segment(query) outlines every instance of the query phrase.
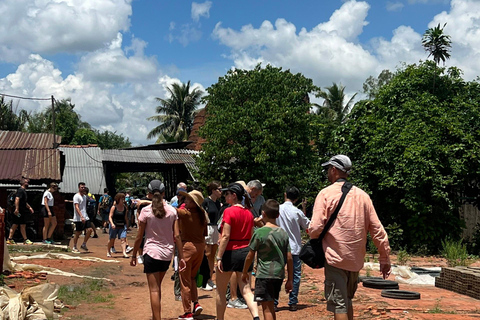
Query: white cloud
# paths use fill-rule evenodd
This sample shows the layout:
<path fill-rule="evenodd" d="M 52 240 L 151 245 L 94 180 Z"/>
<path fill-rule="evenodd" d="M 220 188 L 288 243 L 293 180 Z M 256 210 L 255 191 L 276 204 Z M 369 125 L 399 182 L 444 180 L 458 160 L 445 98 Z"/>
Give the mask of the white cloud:
<path fill-rule="evenodd" d="M 199 28 L 187 23 L 188 24 L 183 24 L 180 28 L 179 32 L 172 32 L 176 29 L 170 29 L 171 32 L 168 35 L 168 41 L 171 43 L 175 41 L 177 41 L 180 43 L 185 47 L 191 42 L 195 42 L 200 40 L 202 36 L 202 33 Z"/>
<path fill-rule="evenodd" d="M 341 82 L 351 89 L 353 85 L 366 79 L 371 71 L 376 68 L 376 59 L 356 41 L 356 37 L 361 33 L 366 23 L 365 19 L 370 5 L 364 2 L 347 1 L 334 13 L 328 22 L 320 24 L 310 31 L 303 28 L 297 33 L 295 25 L 283 19 L 277 19 L 274 26 L 270 21 L 264 21 L 261 26 L 257 29 L 250 25 L 243 26 L 240 31 L 222 27 L 218 22 L 213 32 L 213 36 L 223 44 L 231 48 L 231 56 L 237 68 L 251 68 L 258 62 L 263 62 L 291 69 L 296 72 L 301 72 L 308 77 L 314 79 L 316 84 L 323 86 L 331 85 L 332 81 Z"/>
<path fill-rule="evenodd" d="M 422 35 L 409 26 L 402 25 L 393 30 L 391 39 L 374 38 L 362 45 L 357 38 L 363 31 L 366 22 L 369 6 L 366 2 L 349 0 L 334 12 L 328 22 L 321 23 L 309 31 L 303 28 L 298 32 L 296 26 L 283 19 L 277 19 L 274 25 L 269 21 L 264 21 L 258 29 L 250 25 L 245 25 L 239 30 L 223 27 L 222 23 L 218 23 L 211 36 L 230 49 L 229 58 L 233 60 L 235 67 L 250 69 L 260 62 L 264 65 L 268 63 L 301 73 L 314 80 L 315 84 L 322 87 L 330 86 L 332 82 L 341 83 L 346 86 L 348 94 L 361 91 L 363 82 L 371 75 L 376 76 L 384 69 L 394 70 L 403 63 L 417 63 L 421 60 L 426 60 L 427 56 L 421 44 Z M 439 14 L 430 22 L 429 27 L 448 22 L 444 31 L 452 37 L 452 57 L 447 66 L 455 65 L 464 70 L 466 79 L 473 80 L 480 71 L 480 0 L 452 0 L 450 11 Z"/>
<path fill-rule="evenodd" d="M 126 48 L 124 53 L 122 49 L 122 36 L 119 32 L 116 39 L 110 43 L 107 47 L 85 55 L 81 59 L 79 66 L 79 72 L 84 74 L 85 79 L 92 81 L 106 81 L 114 83 L 133 81 L 155 77 L 157 70 L 156 61 L 152 58 L 144 57 L 144 49 L 147 44 L 142 39 L 133 38 L 131 46 Z M 127 56 L 126 53 L 134 52 L 132 56 Z"/>
<path fill-rule="evenodd" d="M 209 17 L 209 12 L 212 5 L 212 1 L 207 1 L 203 3 L 200 3 L 192 2 L 191 12 L 191 16 L 194 21 L 198 22 L 200 17 L 210 18 Z"/>
<path fill-rule="evenodd" d="M 20 62 L 25 60 L 30 53 L 48 53 L 90 51 L 100 48 L 104 43 L 113 40 L 119 30 L 126 31 L 130 25 L 129 17 L 132 13 L 131 0 L 44 0 L 40 1 L 22 0 L 3 0 L 0 4 L 0 15 L 2 19 L 0 26 L 0 59 L 9 62 Z"/>
<path fill-rule="evenodd" d="M 70 98 L 75 106 L 75 111 L 81 115 L 83 121 L 88 122 L 97 129 L 115 131 L 122 134 L 130 139 L 134 145 L 152 143 L 156 140 L 146 140 L 147 133 L 158 124 L 145 119 L 155 114 L 155 108 L 157 104 L 155 97 L 166 98 L 166 86 L 174 82 L 179 82 L 181 80 L 164 75 L 159 71 L 148 79 L 131 79 L 127 82 L 121 83 L 100 82 L 87 79 L 83 73 L 79 72 L 63 77 L 61 71 L 55 68 L 52 62 L 47 60 L 33 53 L 24 63 L 19 65 L 16 71 L 4 78 L 0 78 L 0 91 L 13 95 L 42 98 L 48 98 L 52 95 L 58 100 Z M 50 102 L 46 101 L 18 100 L 14 99 L 15 103 L 19 102 L 19 108 L 29 111 L 40 111 L 49 106 Z M 198 86 L 204 92 L 204 87 L 196 82 L 192 87 Z"/>
<path fill-rule="evenodd" d="M 403 9 L 404 5 L 403 3 L 399 2 L 395 2 L 387 1 L 386 8 L 387 11 L 401 11 Z"/>

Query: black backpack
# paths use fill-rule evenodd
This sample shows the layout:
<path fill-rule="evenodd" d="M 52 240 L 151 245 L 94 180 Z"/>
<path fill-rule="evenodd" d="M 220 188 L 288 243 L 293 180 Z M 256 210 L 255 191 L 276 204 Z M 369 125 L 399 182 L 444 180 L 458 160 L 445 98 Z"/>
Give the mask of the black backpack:
<path fill-rule="evenodd" d="M 16 191 L 13 191 L 8 195 L 7 200 L 7 205 L 10 207 L 14 207 L 15 205 Z"/>

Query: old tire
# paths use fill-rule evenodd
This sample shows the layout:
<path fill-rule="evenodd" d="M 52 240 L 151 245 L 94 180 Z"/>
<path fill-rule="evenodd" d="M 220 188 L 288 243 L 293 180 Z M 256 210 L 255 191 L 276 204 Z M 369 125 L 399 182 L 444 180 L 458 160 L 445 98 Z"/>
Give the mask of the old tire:
<path fill-rule="evenodd" d="M 365 287 L 377 289 L 399 289 L 398 282 L 390 280 L 379 279 L 375 279 L 369 278 L 371 279 L 364 279 L 363 282 L 363 286 Z"/>
<path fill-rule="evenodd" d="M 358 279 L 358 283 L 365 281 L 363 280 L 372 279 L 383 280 L 383 278 L 382 277 L 378 277 L 364 276 L 359 276 Z"/>
<path fill-rule="evenodd" d="M 421 297 L 420 293 L 411 291 L 399 290 L 394 290 L 390 289 L 388 290 L 384 290 L 381 292 L 381 296 L 383 297 L 396 299 L 409 300 L 413 300 L 420 299 Z"/>

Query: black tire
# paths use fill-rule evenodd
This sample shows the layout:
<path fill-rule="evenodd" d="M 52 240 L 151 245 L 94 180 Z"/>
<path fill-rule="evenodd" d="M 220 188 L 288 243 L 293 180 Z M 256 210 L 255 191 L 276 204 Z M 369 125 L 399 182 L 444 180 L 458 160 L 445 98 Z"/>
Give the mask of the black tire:
<path fill-rule="evenodd" d="M 378 277 L 364 276 L 359 276 L 358 279 L 358 283 L 363 282 L 365 280 L 372 279 L 383 280 L 383 278 L 382 277 Z"/>
<path fill-rule="evenodd" d="M 363 282 L 363 286 L 365 287 L 377 289 L 399 289 L 398 282 L 389 280 L 379 279 L 364 279 Z"/>
<path fill-rule="evenodd" d="M 381 292 L 381 296 L 383 297 L 395 299 L 410 300 L 416 300 L 421 298 L 421 294 L 417 292 L 400 290 L 384 290 Z"/>

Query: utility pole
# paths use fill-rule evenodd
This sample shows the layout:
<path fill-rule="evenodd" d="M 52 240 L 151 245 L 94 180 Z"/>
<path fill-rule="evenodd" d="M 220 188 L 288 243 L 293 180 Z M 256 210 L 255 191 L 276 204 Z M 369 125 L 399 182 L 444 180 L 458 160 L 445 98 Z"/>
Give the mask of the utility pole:
<path fill-rule="evenodd" d="M 56 141 L 56 135 L 55 122 L 56 124 L 55 115 L 55 110 L 54 106 L 55 100 L 53 95 L 51 95 L 52 114 L 52 118 L 53 134 L 53 149 L 55 149 L 59 146 L 58 145 Z"/>

